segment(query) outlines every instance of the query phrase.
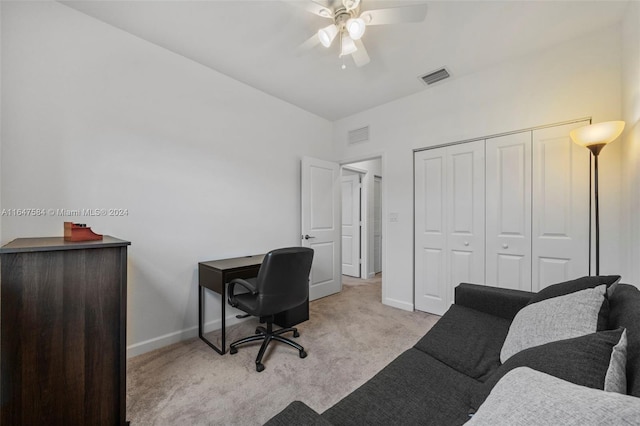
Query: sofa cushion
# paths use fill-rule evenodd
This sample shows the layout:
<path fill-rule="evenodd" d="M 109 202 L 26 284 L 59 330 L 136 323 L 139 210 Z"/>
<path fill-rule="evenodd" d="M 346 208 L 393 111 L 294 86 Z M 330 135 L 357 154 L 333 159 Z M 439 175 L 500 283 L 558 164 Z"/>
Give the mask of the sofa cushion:
<path fill-rule="evenodd" d="M 406 351 L 359 388 L 322 414 L 323 418 L 336 425 L 460 425 L 468 420 L 470 394 L 478 390 L 480 383 L 454 370 L 419 350 L 412 348 Z"/>
<path fill-rule="evenodd" d="M 627 375 L 627 390 L 628 394 L 640 397 L 640 292 L 636 287 L 626 284 L 619 284 L 610 299 L 609 328 L 615 328 L 622 327 L 626 328 L 627 340 L 627 363 L 626 367 Z"/>
<path fill-rule="evenodd" d="M 302 402 L 298 401 L 294 401 L 278 414 L 265 423 L 264 426 L 287 426 L 294 425 L 317 426 L 331 426 L 331 423 L 324 419 L 315 411 Z"/>
<path fill-rule="evenodd" d="M 594 425 L 606 425 L 637 424 L 640 417 L 640 399 L 634 397 L 583 387 L 525 367 L 521 367 L 510 372 L 499 381 L 488 398 L 467 424 L 472 426 L 521 425 Z"/>
<path fill-rule="evenodd" d="M 624 375 L 624 359 L 621 364 L 612 356 L 613 350 L 626 335 L 625 330 L 621 329 L 604 331 L 575 338 L 553 342 L 526 349 L 514 355 L 496 370 L 493 375 L 486 380 L 481 391 L 476 394 L 472 406 L 479 407 L 499 380 L 512 370 L 521 367 L 528 367 L 579 385 L 604 390 L 608 378 L 613 383 L 613 376 L 620 372 Z M 617 388 L 605 390 L 627 392 L 614 383 L 609 385 Z"/>
<path fill-rule="evenodd" d="M 524 349 L 559 340 L 582 336 L 597 331 L 602 307 L 605 302 L 606 285 L 600 286 L 542 300 L 528 305 L 518 312 L 511 324 L 500 355 L 501 362 L 506 362 L 510 357 Z"/>
<path fill-rule="evenodd" d="M 509 329 L 510 321 L 506 319 L 501 318 L 459 305 L 453 305 L 442 317 L 414 347 L 434 357 L 443 363 L 468 376 L 480 380 L 485 380 L 500 364 L 500 351 Z"/>

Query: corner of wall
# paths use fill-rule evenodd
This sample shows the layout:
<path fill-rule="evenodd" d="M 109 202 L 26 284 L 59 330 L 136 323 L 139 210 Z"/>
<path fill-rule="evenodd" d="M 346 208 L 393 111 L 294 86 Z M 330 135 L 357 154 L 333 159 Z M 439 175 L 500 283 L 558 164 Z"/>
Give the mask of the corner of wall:
<path fill-rule="evenodd" d="M 623 211 L 623 223 L 628 232 L 624 233 L 625 239 L 621 242 L 624 246 L 622 252 L 626 254 L 623 260 L 624 267 L 623 274 L 624 281 L 640 286 L 640 265 L 637 261 L 640 256 L 640 224 L 637 219 L 637 215 L 640 211 L 640 171 L 637 166 L 640 162 L 640 2 L 630 1 L 622 23 L 622 48 L 622 118 L 626 123 L 626 128 L 622 138 Z"/>

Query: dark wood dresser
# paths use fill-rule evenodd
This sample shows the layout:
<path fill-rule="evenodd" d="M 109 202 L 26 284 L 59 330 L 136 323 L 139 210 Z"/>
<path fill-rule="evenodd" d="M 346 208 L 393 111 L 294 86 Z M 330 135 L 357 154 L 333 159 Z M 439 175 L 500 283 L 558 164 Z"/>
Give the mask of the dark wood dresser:
<path fill-rule="evenodd" d="M 0 325 L 1 425 L 126 425 L 126 337 L 127 247 L 131 243 L 105 235 L 102 241 L 66 242 L 62 237 L 17 239 L 0 248 L 1 276 L 0 287 L 1 321 Z"/>

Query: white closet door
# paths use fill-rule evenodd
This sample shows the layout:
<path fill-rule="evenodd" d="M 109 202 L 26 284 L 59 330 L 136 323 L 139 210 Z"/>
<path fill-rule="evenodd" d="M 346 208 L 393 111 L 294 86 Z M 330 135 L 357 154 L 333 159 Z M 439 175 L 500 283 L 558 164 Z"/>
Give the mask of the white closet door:
<path fill-rule="evenodd" d="M 486 148 L 486 285 L 531 291 L 531 142 L 532 136 L 530 131 L 495 138 L 487 139 Z"/>
<path fill-rule="evenodd" d="M 461 282 L 483 283 L 484 279 L 484 140 L 449 147 L 423 151 L 415 154 L 415 226 L 416 230 L 415 253 L 415 309 L 442 315 L 453 301 L 454 287 Z"/>
<path fill-rule="evenodd" d="M 446 279 L 446 212 L 446 148 L 421 151 L 415 154 L 415 283 L 415 309 L 438 314 L 443 314 L 450 305 Z"/>
<path fill-rule="evenodd" d="M 447 148 L 447 166 L 446 170 L 447 194 L 447 212 L 446 217 L 447 227 L 447 248 L 449 304 L 454 302 L 454 288 L 462 282 L 484 284 L 485 280 L 485 249 L 484 245 L 485 209 L 485 168 L 484 141 L 455 145 Z"/>
<path fill-rule="evenodd" d="M 588 124 L 588 122 L 571 124 L 533 131 L 533 209 L 534 213 L 533 228 L 533 263 L 532 267 L 533 291 L 537 291 L 549 285 L 588 274 L 589 188 L 589 168 L 590 156 L 588 150 L 572 142 L 569 136 L 571 130 Z"/>

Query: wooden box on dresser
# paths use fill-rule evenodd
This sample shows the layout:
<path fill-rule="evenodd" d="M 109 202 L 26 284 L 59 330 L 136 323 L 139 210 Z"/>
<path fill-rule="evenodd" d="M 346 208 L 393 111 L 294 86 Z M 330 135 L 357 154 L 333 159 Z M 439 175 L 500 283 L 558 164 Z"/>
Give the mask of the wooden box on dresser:
<path fill-rule="evenodd" d="M 127 247 L 131 243 L 104 235 L 103 241 L 67 242 L 61 237 L 17 239 L 0 248 L 1 275 L 0 288 L 1 320 L 0 329 L 1 411 L 0 420 L 2 425 L 126 425 L 126 339 Z"/>

